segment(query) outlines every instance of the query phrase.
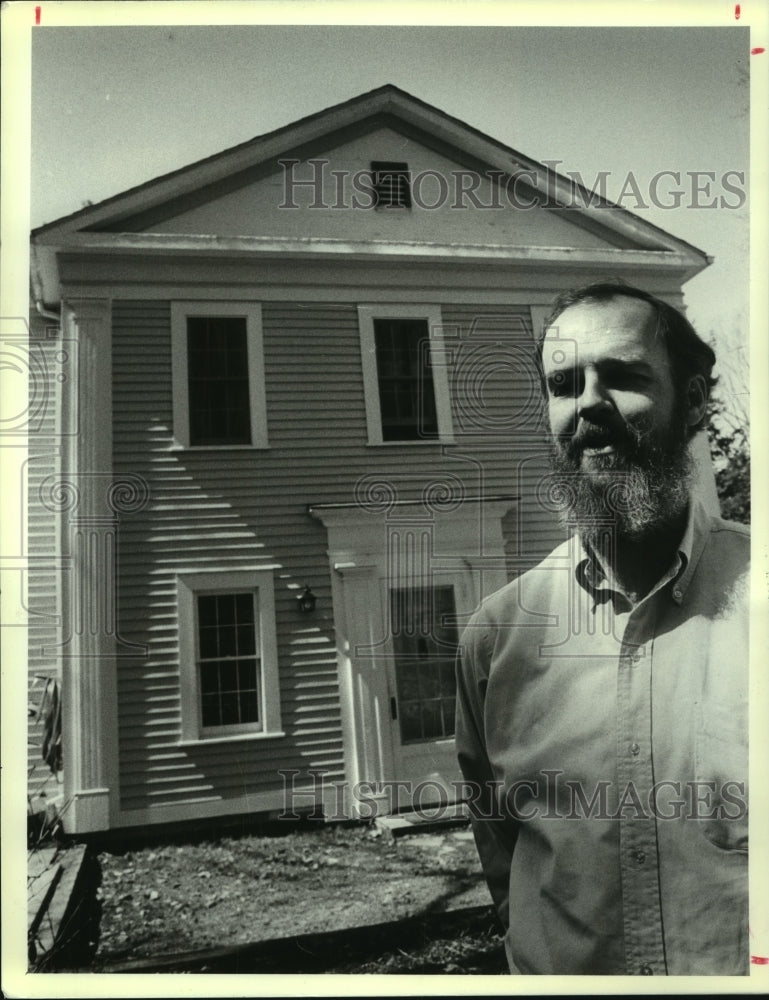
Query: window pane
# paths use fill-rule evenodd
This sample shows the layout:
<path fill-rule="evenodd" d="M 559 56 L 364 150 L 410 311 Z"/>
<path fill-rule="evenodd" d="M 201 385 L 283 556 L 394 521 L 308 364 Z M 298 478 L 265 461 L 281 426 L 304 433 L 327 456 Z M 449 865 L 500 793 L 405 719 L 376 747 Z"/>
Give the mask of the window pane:
<path fill-rule="evenodd" d="M 447 737 L 455 734 L 455 699 L 442 699 L 443 731 L 443 735 Z"/>
<path fill-rule="evenodd" d="M 235 657 L 237 654 L 236 638 L 237 634 L 235 626 L 226 626 L 219 629 L 219 650 L 218 655 L 222 657 Z"/>
<path fill-rule="evenodd" d="M 246 691 L 239 694 L 240 718 L 240 723 L 253 723 L 258 722 L 259 715 L 258 710 L 258 696 L 256 691 Z"/>
<path fill-rule="evenodd" d="M 222 691 L 237 691 L 237 663 L 234 661 L 222 661 L 220 667 L 220 682 Z"/>
<path fill-rule="evenodd" d="M 218 694 L 219 688 L 219 682 L 218 665 L 216 662 L 201 664 L 200 670 L 201 684 L 201 691 L 204 696 L 209 695 Z"/>
<path fill-rule="evenodd" d="M 253 625 L 246 624 L 237 626 L 237 652 L 238 656 L 249 656 L 255 654 L 255 634 Z"/>
<path fill-rule="evenodd" d="M 220 626 L 226 626 L 235 624 L 236 616 L 236 599 L 235 595 L 217 595 L 216 599 L 217 603 L 217 624 Z"/>
<path fill-rule="evenodd" d="M 208 694 L 202 696 L 201 700 L 202 722 L 202 726 L 215 726 L 221 724 L 221 715 L 219 705 L 219 698 L 218 694 Z"/>
<path fill-rule="evenodd" d="M 240 378 L 227 381 L 227 397 L 225 407 L 227 426 L 227 432 L 231 439 L 235 440 L 244 437 L 250 438 L 249 388 L 247 379 Z"/>
<path fill-rule="evenodd" d="M 420 692 L 418 664 L 411 662 L 401 662 L 398 666 L 398 694 L 399 700 L 403 701 L 414 700 L 418 701 L 420 696 Z"/>
<path fill-rule="evenodd" d="M 253 623 L 254 619 L 254 595 L 250 593 L 242 593 L 234 596 L 235 604 L 235 608 L 234 613 L 239 624 Z"/>
<path fill-rule="evenodd" d="M 439 738 L 443 735 L 441 709 L 441 705 L 439 701 L 426 701 L 422 703 L 422 738 Z"/>
<path fill-rule="evenodd" d="M 455 670 L 455 664 L 453 659 L 447 659 L 442 662 L 440 666 L 440 684 L 441 694 L 444 696 L 454 695 L 456 683 Z"/>
<path fill-rule="evenodd" d="M 433 383 L 431 374 L 425 374 L 424 383 L 420 393 L 419 399 L 420 437 L 434 437 L 438 435 L 437 413 L 435 400 Z"/>
<path fill-rule="evenodd" d="M 216 596 L 200 595 L 198 598 L 198 619 L 200 626 L 215 626 L 217 622 L 216 611 Z"/>
<path fill-rule="evenodd" d="M 421 663 L 419 668 L 420 676 L 420 682 L 421 694 L 423 698 L 435 698 L 440 696 L 439 664 L 433 662 Z"/>
<path fill-rule="evenodd" d="M 420 740 L 422 736 L 421 716 L 419 703 L 407 703 L 403 705 L 399 705 L 399 717 L 402 741 L 406 743 Z"/>
<path fill-rule="evenodd" d="M 237 692 L 223 692 L 221 696 L 221 725 L 237 725 L 240 721 L 238 703 L 238 696 Z"/>
<path fill-rule="evenodd" d="M 214 658 L 219 655 L 218 646 L 218 631 L 216 627 L 201 627 L 199 631 L 199 650 L 200 658 L 205 660 Z"/>
<path fill-rule="evenodd" d="M 238 664 L 238 686 L 241 691 L 250 690 L 256 690 L 257 686 L 257 662 L 254 658 L 249 660 L 241 660 Z"/>

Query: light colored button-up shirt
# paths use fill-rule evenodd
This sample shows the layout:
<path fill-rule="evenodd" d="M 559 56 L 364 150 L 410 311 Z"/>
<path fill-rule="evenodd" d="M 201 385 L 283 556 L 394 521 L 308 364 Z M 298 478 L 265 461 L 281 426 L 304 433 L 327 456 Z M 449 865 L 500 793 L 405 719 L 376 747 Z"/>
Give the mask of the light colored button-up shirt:
<path fill-rule="evenodd" d="M 613 588 L 574 536 L 536 567 L 485 601 L 464 632 L 459 660 L 456 740 L 460 764 L 468 785 L 475 836 L 484 871 L 506 933 L 506 945 L 512 971 L 527 974 L 735 975 L 748 973 L 747 888 L 748 530 L 714 517 L 694 502 L 674 563 L 657 585 L 635 606 Z"/>

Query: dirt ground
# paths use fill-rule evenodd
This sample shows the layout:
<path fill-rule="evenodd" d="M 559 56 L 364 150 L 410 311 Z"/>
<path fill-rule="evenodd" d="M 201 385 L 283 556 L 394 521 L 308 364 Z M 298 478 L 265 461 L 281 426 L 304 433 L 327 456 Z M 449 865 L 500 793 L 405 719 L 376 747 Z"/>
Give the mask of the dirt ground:
<path fill-rule="evenodd" d="M 98 855 L 102 871 L 100 940 L 92 971 L 106 970 L 116 962 L 358 927 L 423 916 L 427 918 L 456 908 L 486 906 L 490 903 L 469 829 L 465 828 L 436 833 L 420 833 L 391 840 L 374 827 L 317 824 L 308 829 L 151 846 L 135 850 L 103 851 Z M 500 942 L 488 925 L 477 931 L 481 941 L 462 930 L 462 941 L 448 941 L 429 959 L 459 972 L 463 953 L 491 953 L 499 965 Z M 373 967 L 371 971 L 406 971 L 409 963 L 381 956 L 386 968 Z"/>

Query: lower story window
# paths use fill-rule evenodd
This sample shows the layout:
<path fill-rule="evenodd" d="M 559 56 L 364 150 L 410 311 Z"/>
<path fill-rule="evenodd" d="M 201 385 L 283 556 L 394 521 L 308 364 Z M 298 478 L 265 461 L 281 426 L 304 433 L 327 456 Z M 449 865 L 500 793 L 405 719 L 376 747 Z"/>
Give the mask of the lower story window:
<path fill-rule="evenodd" d="M 200 700 L 201 710 L 202 728 L 260 723 L 259 699 L 259 682 L 260 662 L 256 652 L 258 646 L 256 604 L 257 594 L 247 593 L 199 595 L 197 599 Z"/>
<path fill-rule="evenodd" d="M 279 734 L 281 725 L 273 580 L 271 568 L 252 571 L 211 572 L 183 575 L 178 578 L 180 669 L 183 741 L 192 741 L 252 734 Z"/>

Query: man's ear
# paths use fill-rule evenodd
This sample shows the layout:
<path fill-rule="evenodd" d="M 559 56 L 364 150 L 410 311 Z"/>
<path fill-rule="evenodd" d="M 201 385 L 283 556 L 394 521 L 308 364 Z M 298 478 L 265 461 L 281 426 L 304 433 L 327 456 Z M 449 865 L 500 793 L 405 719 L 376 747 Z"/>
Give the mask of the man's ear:
<path fill-rule="evenodd" d="M 687 388 L 687 424 L 691 427 L 697 426 L 703 419 L 707 410 L 708 398 L 707 384 L 704 375 L 693 375 L 689 380 Z"/>

